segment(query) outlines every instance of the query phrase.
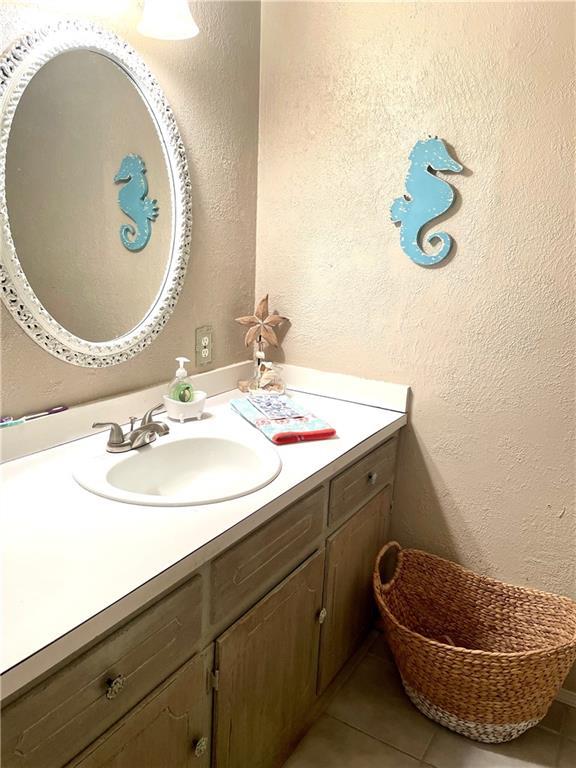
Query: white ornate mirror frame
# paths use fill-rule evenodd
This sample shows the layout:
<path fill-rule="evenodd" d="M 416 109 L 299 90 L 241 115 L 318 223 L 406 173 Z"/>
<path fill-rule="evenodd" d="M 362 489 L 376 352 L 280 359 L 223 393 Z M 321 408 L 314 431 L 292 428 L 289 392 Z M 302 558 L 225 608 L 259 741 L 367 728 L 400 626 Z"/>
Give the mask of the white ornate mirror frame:
<path fill-rule="evenodd" d="M 157 81 L 147 66 L 130 46 L 112 33 L 88 23 L 68 21 L 26 35 L 4 52 L 0 60 L 0 291 L 5 304 L 17 322 L 33 340 L 54 356 L 71 364 L 87 367 L 105 367 L 126 361 L 146 348 L 165 326 L 174 308 L 183 284 L 190 246 L 192 222 L 191 203 L 191 187 L 184 147 L 172 112 Z M 11 233 L 6 200 L 6 157 L 9 134 L 15 112 L 26 86 L 43 65 L 58 54 L 78 49 L 86 49 L 102 54 L 120 66 L 139 90 L 157 124 L 172 182 L 173 229 L 172 236 L 172 249 L 163 285 L 147 314 L 131 331 L 110 341 L 100 342 L 87 341 L 69 332 L 50 315 L 35 294 L 24 273 L 18 258 Z"/>

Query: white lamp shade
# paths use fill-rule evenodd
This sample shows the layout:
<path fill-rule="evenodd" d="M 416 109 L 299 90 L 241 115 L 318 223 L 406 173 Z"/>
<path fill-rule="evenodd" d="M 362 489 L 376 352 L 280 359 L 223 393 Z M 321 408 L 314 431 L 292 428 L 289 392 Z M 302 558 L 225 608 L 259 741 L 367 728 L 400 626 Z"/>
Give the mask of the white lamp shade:
<path fill-rule="evenodd" d="M 143 12 L 137 28 L 140 34 L 149 37 L 167 40 L 181 40 L 194 37 L 200 32 L 191 14 L 187 0 L 144 0 Z"/>

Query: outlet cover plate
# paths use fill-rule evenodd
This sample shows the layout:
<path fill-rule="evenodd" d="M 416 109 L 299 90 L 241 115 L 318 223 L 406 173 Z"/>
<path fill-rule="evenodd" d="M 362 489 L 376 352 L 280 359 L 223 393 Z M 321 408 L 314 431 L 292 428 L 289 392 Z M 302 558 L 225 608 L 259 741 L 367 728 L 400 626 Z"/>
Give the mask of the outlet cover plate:
<path fill-rule="evenodd" d="M 212 363 L 212 326 L 205 325 L 196 329 L 196 345 L 195 349 L 196 353 L 196 367 L 200 367 Z"/>

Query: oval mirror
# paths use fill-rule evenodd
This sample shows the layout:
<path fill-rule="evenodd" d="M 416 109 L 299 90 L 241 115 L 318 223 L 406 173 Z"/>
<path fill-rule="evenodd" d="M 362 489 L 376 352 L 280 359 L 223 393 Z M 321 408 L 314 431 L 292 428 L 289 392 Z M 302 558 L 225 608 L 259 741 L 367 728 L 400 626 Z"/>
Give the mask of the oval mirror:
<path fill-rule="evenodd" d="M 171 111 L 149 69 L 132 49 L 112 34 L 90 25 L 67 23 L 28 36 L 10 49 L 1 60 L 0 103 L 2 118 L 0 149 L 0 213 L 2 228 L 0 263 L 0 286 L 5 303 L 23 329 L 49 352 L 70 363 L 86 366 L 106 366 L 126 360 L 146 347 L 166 323 L 178 297 L 184 277 L 190 239 L 191 219 L 190 187 L 185 152 Z"/>

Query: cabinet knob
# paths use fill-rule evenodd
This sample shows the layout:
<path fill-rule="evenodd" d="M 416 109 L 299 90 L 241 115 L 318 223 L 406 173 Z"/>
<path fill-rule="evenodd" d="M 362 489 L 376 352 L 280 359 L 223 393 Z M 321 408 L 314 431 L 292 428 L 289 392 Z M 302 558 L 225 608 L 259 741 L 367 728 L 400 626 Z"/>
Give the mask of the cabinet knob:
<path fill-rule="evenodd" d="M 378 478 L 378 472 L 374 471 L 370 471 L 367 477 L 368 481 L 369 484 L 373 486 L 376 485 Z"/>
<path fill-rule="evenodd" d="M 124 687 L 126 682 L 126 678 L 121 674 L 113 679 L 109 679 L 107 682 L 106 698 L 110 700 L 114 699 L 122 690 Z"/>
<path fill-rule="evenodd" d="M 319 613 L 318 616 L 318 622 L 321 626 L 325 621 L 327 616 L 327 612 L 326 608 L 322 608 Z"/>
<path fill-rule="evenodd" d="M 207 737 L 201 737 L 193 741 L 192 745 L 194 749 L 194 753 L 195 757 L 200 757 L 206 753 L 208 746 L 208 741 Z"/>

